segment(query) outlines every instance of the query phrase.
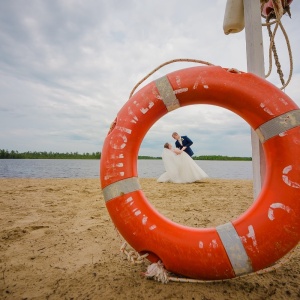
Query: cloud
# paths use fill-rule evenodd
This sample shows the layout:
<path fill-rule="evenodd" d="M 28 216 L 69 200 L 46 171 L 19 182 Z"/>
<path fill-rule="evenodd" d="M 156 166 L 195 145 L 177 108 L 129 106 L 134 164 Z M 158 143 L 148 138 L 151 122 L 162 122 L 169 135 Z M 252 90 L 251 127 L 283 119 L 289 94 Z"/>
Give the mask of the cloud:
<path fill-rule="evenodd" d="M 121 108 L 126 102 L 134 86 L 145 76 L 162 63 L 177 58 L 190 58 L 204 60 L 223 67 L 232 67 L 245 71 L 247 67 L 245 32 L 228 36 L 224 35 L 222 27 L 226 1 L 216 0 L 204 5 L 195 0 L 185 3 L 178 0 L 168 1 L 93 1 L 67 0 L 39 1 L 33 0 L 24 5 L 18 1 L 2 1 L 0 5 L 0 116 L 0 148 L 20 151 L 91 152 L 101 151 L 103 143 L 112 122 Z M 245 121 L 231 112 L 221 108 L 204 105 L 196 105 L 189 107 L 185 107 L 168 114 L 154 124 L 145 137 L 140 149 L 140 155 L 160 156 L 163 143 L 167 140 L 172 142 L 171 133 L 177 131 L 191 137 L 194 142 L 193 148 L 196 155 L 211 154 L 251 156 L 250 127 Z M 299 90 L 300 62 L 296 54 L 300 51 L 298 28 L 295 20 L 299 19 L 300 4 L 294 0 L 292 4 L 292 20 L 284 15 L 283 22 L 290 40 L 293 54 L 293 75 L 292 80 L 285 92 L 299 105 Z M 289 75 L 289 61 L 285 38 L 279 31 L 275 41 L 285 78 Z M 139 89 L 153 80 L 173 71 L 196 65 L 192 63 L 174 63 L 159 70 L 142 83 Z M 265 67 L 268 68 L 268 34 L 263 28 Z M 268 80 L 280 87 L 280 82 L 273 62 L 273 71 Z"/>

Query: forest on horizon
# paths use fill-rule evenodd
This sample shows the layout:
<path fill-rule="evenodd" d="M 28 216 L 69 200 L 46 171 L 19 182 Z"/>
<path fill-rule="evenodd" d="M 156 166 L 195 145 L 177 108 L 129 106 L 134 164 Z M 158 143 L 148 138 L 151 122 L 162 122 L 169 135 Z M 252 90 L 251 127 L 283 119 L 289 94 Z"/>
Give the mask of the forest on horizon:
<path fill-rule="evenodd" d="M 0 159 L 101 159 L 101 152 L 85 153 L 81 154 L 77 152 L 69 152 L 65 153 L 51 152 L 53 151 L 48 152 L 44 151 L 40 152 L 35 151 L 33 152 L 28 151 L 26 152 L 11 151 L 0 149 Z M 203 155 L 199 156 L 193 156 L 193 160 L 221 160 L 242 161 L 250 161 L 253 159 L 250 157 L 225 156 L 219 155 Z M 138 159 L 161 159 L 161 157 L 143 156 L 138 156 Z"/>

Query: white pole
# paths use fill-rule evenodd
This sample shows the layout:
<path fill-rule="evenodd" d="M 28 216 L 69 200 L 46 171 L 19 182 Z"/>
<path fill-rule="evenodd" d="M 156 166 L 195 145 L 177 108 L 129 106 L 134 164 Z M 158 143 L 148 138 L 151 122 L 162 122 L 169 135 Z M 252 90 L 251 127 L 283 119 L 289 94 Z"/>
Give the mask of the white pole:
<path fill-rule="evenodd" d="M 260 0 L 244 0 L 244 7 L 245 29 L 246 41 L 247 63 L 247 71 L 255 74 L 259 76 L 264 78 L 265 74 L 264 63 L 263 42 L 261 21 Z M 254 198 L 256 199 L 261 190 L 262 185 L 264 180 L 265 172 L 265 159 L 262 147 L 260 142 L 254 130 L 251 130 L 252 154 L 253 180 L 253 188 Z"/>

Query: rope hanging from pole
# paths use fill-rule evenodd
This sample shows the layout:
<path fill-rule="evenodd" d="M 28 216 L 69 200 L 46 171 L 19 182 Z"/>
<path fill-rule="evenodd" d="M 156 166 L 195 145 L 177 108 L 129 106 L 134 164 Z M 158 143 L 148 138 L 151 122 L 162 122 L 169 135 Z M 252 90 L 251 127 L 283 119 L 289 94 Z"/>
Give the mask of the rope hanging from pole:
<path fill-rule="evenodd" d="M 272 68 L 272 53 L 273 53 L 275 64 L 277 68 L 277 72 L 279 76 L 282 86 L 280 89 L 282 90 L 288 85 L 291 80 L 293 71 L 293 63 L 292 52 L 288 36 L 281 21 L 282 16 L 286 13 L 291 17 L 290 6 L 291 1 L 286 0 L 280 1 L 282 0 L 274 0 L 270 1 L 266 0 L 261 0 L 261 13 L 262 17 L 266 19 L 266 23 L 262 24 L 262 26 L 267 26 L 267 28 L 270 40 L 269 53 L 269 69 L 265 77 L 266 78 L 271 74 Z M 284 77 L 278 55 L 275 43 L 275 36 L 279 26 L 285 38 L 288 52 L 289 56 L 290 70 L 288 79 L 285 83 Z M 271 26 L 275 24 L 274 30 L 272 31 Z M 271 22 L 272 19 L 276 19 L 275 20 Z"/>

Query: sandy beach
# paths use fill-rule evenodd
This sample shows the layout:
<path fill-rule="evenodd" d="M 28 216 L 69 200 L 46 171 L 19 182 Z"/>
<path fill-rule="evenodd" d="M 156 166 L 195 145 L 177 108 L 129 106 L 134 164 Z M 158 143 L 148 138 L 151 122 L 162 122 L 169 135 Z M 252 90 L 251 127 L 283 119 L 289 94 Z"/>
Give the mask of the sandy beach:
<path fill-rule="evenodd" d="M 254 274 L 221 282 L 190 283 L 176 282 L 162 283 L 143 277 L 149 263 L 134 265 L 120 255 L 120 248 L 123 241 L 116 231 L 107 211 L 98 179 L 0 179 L 0 299 L 155 299 L 200 299 L 204 300 L 223 299 L 300 299 L 300 247 L 296 248 L 292 255 L 274 271 L 262 274 Z M 157 183 L 155 179 L 140 179 L 142 188 L 148 199 L 159 212 L 175 222 L 194 227 L 210 227 L 219 225 L 236 218 L 253 203 L 252 180 L 224 180 L 208 179 L 203 182 L 188 184 Z"/>

